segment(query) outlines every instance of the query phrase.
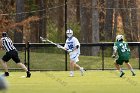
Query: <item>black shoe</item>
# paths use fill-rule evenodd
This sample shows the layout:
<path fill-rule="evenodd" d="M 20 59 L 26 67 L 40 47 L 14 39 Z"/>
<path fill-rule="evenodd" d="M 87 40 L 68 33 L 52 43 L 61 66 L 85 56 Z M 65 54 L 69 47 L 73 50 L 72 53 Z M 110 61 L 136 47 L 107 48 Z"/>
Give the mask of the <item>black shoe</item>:
<path fill-rule="evenodd" d="M 134 73 L 132 73 L 132 76 L 136 76 L 136 74 Z"/>
<path fill-rule="evenodd" d="M 123 72 L 122 71 L 120 77 L 121 77 L 126 73 Z"/>
<path fill-rule="evenodd" d="M 84 71 L 87 71 L 85 68 Z"/>
<path fill-rule="evenodd" d="M 26 79 L 27 78 L 30 78 L 31 76 L 31 74 L 28 70 L 27 75 Z"/>
<path fill-rule="evenodd" d="M 6 72 L 4 74 L 5 77 L 9 76 L 9 74 L 10 73 Z"/>

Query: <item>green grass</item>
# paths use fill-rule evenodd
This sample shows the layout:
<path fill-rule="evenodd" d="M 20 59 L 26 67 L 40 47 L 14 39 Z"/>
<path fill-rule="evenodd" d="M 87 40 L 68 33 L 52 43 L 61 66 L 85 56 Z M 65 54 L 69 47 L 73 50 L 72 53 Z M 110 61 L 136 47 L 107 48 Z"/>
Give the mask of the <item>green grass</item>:
<path fill-rule="evenodd" d="M 30 65 L 31 69 L 40 69 L 45 70 L 43 69 L 48 70 L 65 70 L 65 54 L 63 53 L 57 54 L 59 53 L 51 53 L 39 52 L 31 51 L 30 56 Z M 79 64 L 85 68 L 88 69 L 101 69 L 102 67 L 102 57 L 100 56 L 86 56 L 80 55 L 79 60 L 80 58 L 80 62 L 77 63 Z M 114 68 L 114 59 L 110 57 L 106 57 L 105 56 L 104 61 L 105 68 Z M 138 58 L 132 58 L 131 57 L 130 62 L 134 68 L 138 68 L 139 67 Z M 8 66 L 11 68 L 18 68 L 12 60 L 11 59 L 9 63 L 8 61 Z M 24 62 L 24 52 L 19 52 L 19 56 L 20 56 L 22 62 Z M 68 56 L 68 70 L 69 68 L 69 54 Z M 3 52 L 0 52 L 1 57 L 3 54 Z M 126 66 L 122 66 L 125 68 L 126 68 Z M 0 64 L 0 68 L 2 68 L 1 66 Z M 60 51 L 63 52 L 65 51 Z"/>
<path fill-rule="evenodd" d="M 134 77 L 132 77 L 130 71 L 126 70 L 125 73 L 126 73 L 124 77 L 123 78 L 119 78 L 119 74 L 118 72 L 114 70 L 110 71 L 105 71 L 96 70 L 92 71 L 86 71 L 85 76 L 80 76 L 79 70 L 75 72 L 75 77 L 68 77 L 70 72 L 66 71 L 58 71 L 38 72 L 32 72 L 32 77 L 30 78 L 21 78 L 21 76 L 26 75 L 24 72 L 12 72 L 10 73 L 10 77 L 7 77 L 10 86 L 8 92 L 9 93 L 139 93 L 140 83 L 140 74 L 139 70 L 136 70 L 136 74 L 138 74 Z M 59 54 L 55 53 L 51 53 L 39 52 L 31 51 L 31 55 L 30 59 L 31 63 L 31 69 L 37 69 L 58 70 L 64 70 L 65 68 L 65 55 L 61 53 Z M 81 55 L 80 58 L 80 62 L 77 63 L 87 69 L 98 69 L 102 67 L 102 60 L 100 56 L 85 56 Z M 113 61 L 115 60 L 110 57 L 105 57 L 105 68 L 114 68 Z M 131 58 L 130 62 L 134 68 L 138 68 L 138 59 L 136 58 Z M 10 68 L 18 68 L 15 64 L 14 62 L 10 61 L 8 64 Z M 19 52 L 19 55 L 23 63 L 24 57 L 24 52 Z M 3 55 L 3 52 L 0 52 L 0 55 Z M 68 69 L 69 67 L 69 61 L 68 63 Z M 68 58 L 69 60 L 69 55 Z"/>
<path fill-rule="evenodd" d="M 137 74 L 135 77 L 131 76 L 131 75 L 130 71 L 125 71 L 126 75 L 122 78 L 119 77 L 119 73 L 116 71 L 115 70 L 111 71 L 101 71 L 95 70 L 93 71 L 86 71 L 84 76 L 80 76 L 80 75 L 79 71 L 76 71 L 74 77 L 69 77 L 69 72 L 67 71 L 62 71 L 38 72 L 32 72 L 32 77 L 30 78 L 21 78 L 22 75 L 26 75 L 25 74 L 24 72 L 11 72 L 10 75 L 12 76 L 7 77 L 7 79 L 9 83 L 10 86 L 8 92 L 6 93 L 139 93 L 140 83 L 140 73 L 137 69 L 136 74 Z"/>
<path fill-rule="evenodd" d="M 52 70 L 50 69 L 57 70 L 64 70 L 65 68 L 65 56 L 64 54 L 48 53 L 40 53 L 32 52 L 31 55 L 31 68 L 36 69 L 34 68 L 39 69 L 48 69 Z M 86 56 L 80 55 L 79 59 L 81 60 L 77 63 L 79 64 L 87 69 L 98 69 L 100 68 L 101 70 L 102 66 L 102 57 L 100 56 Z M 104 61 L 105 68 L 114 68 L 114 59 L 110 57 L 106 57 L 105 56 Z M 139 64 L 138 63 L 138 59 L 136 58 L 132 58 L 131 57 L 130 62 L 134 68 L 138 68 Z M 69 67 L 69 54 L 68 56 L 68 69 Z"/>

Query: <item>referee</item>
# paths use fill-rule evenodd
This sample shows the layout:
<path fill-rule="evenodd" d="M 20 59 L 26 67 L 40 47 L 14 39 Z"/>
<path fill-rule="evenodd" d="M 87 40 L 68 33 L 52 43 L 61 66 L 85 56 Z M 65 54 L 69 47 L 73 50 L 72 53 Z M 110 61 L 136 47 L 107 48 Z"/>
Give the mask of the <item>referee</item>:
<path fill-rule="evenodd" d="M 12 41 L 8 36 L 6 32 L 3 32 L 2 35 L 2 37 L 0 41 L 1 44 L 0 45 L 2 45 L 5 50 L 6 50 L 6 54 L 2 57 L 1 61 L 2 67 L 3 67 L 5 71 L 4 76 L 9 76 L 9 74 L 7 65 L 6 61 L 7 62 L 12 58 L 13 61 L 20 67 L 24 70 L 25 70 L 27 74 L 27 78 L 30 78 L 31 74 L 28 70 L 26 66 L 23 64 L 21 62 L 19 58 L 18 53 L 16 49 L 13 45 L 13 42 Z"/>

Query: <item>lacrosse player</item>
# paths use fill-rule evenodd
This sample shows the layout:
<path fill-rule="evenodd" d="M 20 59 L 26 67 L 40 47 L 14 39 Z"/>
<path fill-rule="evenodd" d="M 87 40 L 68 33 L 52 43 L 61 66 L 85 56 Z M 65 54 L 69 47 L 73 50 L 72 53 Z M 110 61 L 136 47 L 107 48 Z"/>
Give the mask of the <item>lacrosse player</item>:
<path fill-rule="evenodd" d="M 4 76 L 9 76 L 9 74 L 7 65 L 6 61 L 7 62 L 12 58 L 15 63 L 20 67 L 25 70 L 27 74 L 27 78 L 28 78 L 32 75 L 31 74 L 28 70 L 25 65 L 21 63 L 19 58 L 18 53 L 15 47 L 14 46 L 12 41 L 8 36 L 6 32 L 3 32 L 2 35 L 2 37 L 0 41 L 1 44 L 0 45 L 2 45 L 6 51 L 5 55 L 2 57 L 1 62 L 2 65 L 5 71 Z"/>
<path fill-rule="evenodd" d="M 80 54 L 80 44 L 77 38 L 73 36 L 73 31 L 70 29 L 69 28 L 66 32 L 68 38 L 67 39 L 64 47 L 66 51 L 67 50 L 69 52 L 70 58 L 70 75 L 71 77 L 74 76 L 74 67 L 76 67 L 80 70 L 81 74 L 81 76 L 83 76 L 84 68 L 79 66 L 77 63 L 79 60 L 79 58 L 78 58 Z M 62 47 L 58 45 L 58 48 Z"/>
<path fill-rule="evenodd" d="M 122 65 L 125 61 L 125 63 L 130 70 L 131 70 L 132 74 L 132 76 L 135 76 L 136 75 L 130 63 L 129 64 L 130 54 L 130 48 L 129 50 L 128 45 L 125 41 L 124 43 L 124 39 L 123 35 L 117 35 L 116 38 L 116 42 L 114 44 L 113 49 L 113 53 L 112 57 L 115 58 L 116 57 L 115 63 L 114 63 L 116 68 L 118 68 L 116 69 L 120 71 L 120 77 L 121 77 L 125 74 L 121 68 L 120 65 Z"/>

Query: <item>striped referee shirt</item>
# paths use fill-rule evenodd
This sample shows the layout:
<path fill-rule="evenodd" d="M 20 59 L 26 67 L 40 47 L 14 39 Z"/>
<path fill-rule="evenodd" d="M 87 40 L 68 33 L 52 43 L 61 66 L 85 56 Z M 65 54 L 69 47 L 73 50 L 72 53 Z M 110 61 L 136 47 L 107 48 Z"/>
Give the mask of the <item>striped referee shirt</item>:
<path fill-rule="evenodd" d="M 2 45 L 7 52 L 11 51 L 12 50 L 16 49 L 13 44 L 12 40 L 8 37 L 3 37 L 1 38 L 2 44 Z"/>

